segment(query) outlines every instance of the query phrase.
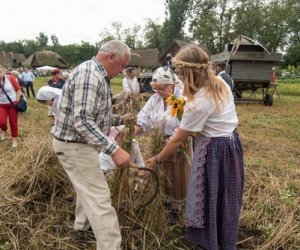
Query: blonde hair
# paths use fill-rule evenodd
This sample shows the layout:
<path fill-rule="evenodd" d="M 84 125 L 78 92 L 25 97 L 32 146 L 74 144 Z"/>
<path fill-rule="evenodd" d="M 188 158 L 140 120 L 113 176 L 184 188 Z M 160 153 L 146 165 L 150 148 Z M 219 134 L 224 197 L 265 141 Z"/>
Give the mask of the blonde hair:
<path fill-rule="evenodd" d="M 194 45 L 193 45 L 182 48 L 172 61 L 176 68 L 182 71 L 184 87 L 184 94 L 189 100 L 193 100 L 195 95 L 201 88 L 205 89 L 209 97 L 213 99 L 217 107 L 217 111 L 221 111 L 221 102 L 228 98 L 228 92 L 224 83 L 219 79 L 218 79 L 210 68 L 210 64 L 208 55 L 200 48 Z"/>

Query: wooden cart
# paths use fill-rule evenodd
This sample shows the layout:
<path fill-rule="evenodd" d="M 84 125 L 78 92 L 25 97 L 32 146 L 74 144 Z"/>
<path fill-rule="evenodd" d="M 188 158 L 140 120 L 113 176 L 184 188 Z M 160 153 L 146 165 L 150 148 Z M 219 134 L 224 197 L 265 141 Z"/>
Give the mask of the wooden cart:
<path fill-rule="evenodd" d="M 225 45 L 225 49 L 222 53 L 211 56 L 212 62 L 226 61 L 226 72 L 231 76 L 234 81 L 234 94 L 236 102 L 247 101 L 261 101 L 267 106 L 271 106 L 273 103 L 273 96 L 276 92 L 276 84 L 275 86 L 270 83 L 272 73 L 273 63 L 281 60 L 281 54 L 277 53 L 269 53 L 266 48 L 251 39 L 244 36 L 239 36 L 233 43 Z M 243 95 L 243 91 L 247 91 L 247 95 Z"/>

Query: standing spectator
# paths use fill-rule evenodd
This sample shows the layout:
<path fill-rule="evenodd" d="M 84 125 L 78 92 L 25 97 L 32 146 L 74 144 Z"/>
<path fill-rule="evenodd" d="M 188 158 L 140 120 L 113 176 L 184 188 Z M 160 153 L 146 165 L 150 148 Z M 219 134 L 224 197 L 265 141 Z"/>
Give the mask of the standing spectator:
<path fill-rule="evenodd" d="M 34 74 L 30 71 L 29 71 L 27 67 L 24 67 L 24 70 L 22 74 L 21 73 L 21 78 L 25 83 L 26 90 L 27 94 L 27 97 L 30 98 L 30 94 L 29 90 L 30 88 L 33 97 L 35 98 L 35 92 L 33 86 L 33 85 L 35 78 Z"/>
<path fill-rule="evenodd" d="M 280 100 L 280 96 L 277 88 L 278 86 L 278 77 L 277 77 L 275 68 L 272 68 L 272 73 L 269 87 L 272 89 L 273 89 L 272 94 L 273 100 L 275 100 L 276 96 L 278 96 Z"/>
<path fill-rule="evenodd" d="M 17 147 L 18 129 L 18 112 L 15 107 L 15 106 L 19 101 L 22 94 L 20 87 L 15 77 L 9 75 L 5 75 L 4 69 L 0 64 L 0 127 L 2 131 L 1 140 L 6 139 L 9 135 L 7 131 L 8 130 L 7 121 L 8 118 L 11 130 L 12 142 L 12 146 L 13 148 Z"/>
<path fill-rule="evenodd" d="M 140 91 L 139 85 L 136 75 L 135 77 L 135 72 L 134 68 L 130 67 L 128 67 L 125 71 L 125 76 L 122 81 L 123 91 L 127 92 L 128 93 L 139 93 Z"/>
<path fill-rule="evenodd" d="M 51 74 L 52 74 L 52 78 L 50 80 L 49 78 L 48 84 L 50 87 L 62 89 L 63 86 L 65 82 L 65 80 L 63 80 L 60 76 L 60 70 L 58 69 L 54 69 Z"/>
<path fill-rule="evenodd" d="M 109 187 L 99 166 L 99 153 L 101 151 L 112 157 L 115 164 L 120 167 L 125 167 L 131 164 L 130 156 L 126 151 L 119 147 L 115 141 L 108 137 L 111 126 L 116 126 L 128 123 L 135 118 L 130 113 L 122 117 L 117 115 L 112 114 L 112 109 L 110 79 L 123 71 L 128 63 L 130 56 L 130 50 L 128 46 L 119 40 L 113 40 L 106 43 L 101 47 L 96 56 L 76 67 L 69 76 L 63 89 L 58 114 L 53 133 L 53 146 L 56 154 L 72 183 L 77 195 L 77 200 L 75 214 L 74 230 L 87 230 L 91 227 L 95 235 L 97 243 L 97 249 L 108 250 L 121 249 L 121 237 L 117 214 L 111 203 Z"/>
<path fill-rule="evenodd" d="M 135 127 L 135 134 L 146 133 L 154 129 L 163 129 L 163 132 L 165 141 L 169 140 L 178 127 L 180 122 L 177 117 L 173 117 L 170 113 L 172 108 L 166 103 L 166 99 L 171 95 L 178 97 L 182 97 L 182 92 L 178 88 L 176 93 L 174 90 L 175 83 L 174 81 L 175 77 L 173 71 L 168 67 L 160 67 L 154 72 L 151 84 L 152 88 L 156 93 L 151 96 L 137 116 L 137 124 Z M 183 202 L 186 199 L 188 178 L 190 166 L 189 165 L 185 155 L 179 150 L 174 150 L 172 155 L 162 166 L 165 174 L 164 181 L 164 193 L 166 194 L 170 209 L 169 218 L 169 222 L 172 224 L 177 223 Z"/>
<path fill-rule="evenodd" d="M 270 84 L 276 85 L 278 80 L 278 77 L 277 77 L 275 68 L 272 68 L 272 72 Z"/>
<path fill-rule="evenodd" d="M 235 250 L 238 237 L 239 219 L 242 202 L 244 175 L 243 150 L 236 129 L 238 122 L 233 95 L 228 85 L 212 73 L 209 67 L 209 57 L 202 49 L 196 46 L 190 46 L 182 49 L 175 57 L 173 62 L 177 69 L 181 71 L 184 85 L 184 94 L 187 98 L 179 128 L 161 152 L 148 160 L 149 167 L 153 168 L 166 159 L 192 134 L 194 136 L 193 143 L 193 158 L 186 207 L 185 223 L 187 227 L 187 239 L 204 249 L 215 250 L 220 249 Z"/>
<path fill-rule="evenodd" d="M 221 61 L 216 64 L 216 75 L 224 80 L 229 86 L 232 92 L 234 89 L 234 82 L 230 75 L 225 72 L 226 67 L 226 63 L 223 61 Z"/>

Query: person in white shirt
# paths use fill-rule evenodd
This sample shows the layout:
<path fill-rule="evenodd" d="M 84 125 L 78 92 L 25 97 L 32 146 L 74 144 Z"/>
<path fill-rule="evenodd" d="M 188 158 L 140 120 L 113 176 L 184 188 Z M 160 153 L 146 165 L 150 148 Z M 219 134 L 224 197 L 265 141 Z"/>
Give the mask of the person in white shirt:
<path fill-rule="evenodd" d="M 140 168 L 145 168 L 145 164 L 141 153 L 139 145 L 137 141 L 133 139 L 132 147 L 131 152 L 131 158 L 133 163 Z M 100 164 L 101 168 L 105 174 L 111 172 L 113 172 L 116 168 L 116 166 L 111 157 L 103 152 L 100 152 L 99 156 Z M 112 127 L 110 132 L 109 137 L 113 139 L 120 145 L 122 145 L 123 141 L 124 140 L 126 131 L 125 130 L 125 125 L 121 125 L 116 127 Z"/>
<path fill-rule="evenodd" d="M 194 135 L 193 144 L 193 158 L 187 198 L 185 219 L 187 238 L 202 249 L 236 249 L 236 242 L 238 238 L 239 219 L 242 201 L 244 178 L 243 148 L 236 130 L 238 122 L 233 95 L 229 86 L 216 76 L 209 66 L 209 57 L 202 49 L 194 45 L 182 49 L 175 57 L 172 62 L 181 73 L 184 85 L 184 94 L 187 98 L 180 126 L 164 148 L 157 156 L 147 159 L 148 167 L 153 169 L 168 158 L 190 135 Z"/>
<path fill-rule="evenodd" d="M 151 96 L 137 116 L 137 125 L 135 129 L 135 133 L 138 134 L 149 132 L 151 129 L 158 128 L 164 128 L 164 134 L 167 136 L 171 136 L 179 125 L 179 121 L 176 117 L 172 117 L 170 114 L 171 109 L 169 105 L 164 101 L 172 94 L 178 97 L 182 95 L 181 89 L 177 89 L 174 93 L 174 78 L 170 69 L 166 67 L 161 67 L 154 72 L 151 84 L 153 91 L 154 89 L 155 94 Z"/>
<path fill-rule="evenodd" d="M 29 71 L 27 67 L 24 67 L 24 70 L 21 75 L 21 79 L 25 82 L 26 91 L 28 99 L 29 97 L 30 99 L 30 90 L 32 94 L 35 99 L 35 93 L 33 85 L 35 79 L 35 75 L 31 72 L 33 71 Z"/>
<path fill-rule="evenodd" d="M 180 122 L 177 118 L 170 115 L 171 107 L 164 101 L 172 94 L 178 97 L 182 96 L 181 88 L 177 88 L 174 92 L 175 80 L 174 72 L 168 67 L 160 67 L 154 72 L 151 84 L 152 88 L 156 93 L 151 96 L 137 116 L 137 124 L 135 128 L 135 134 L 142 134 L 154 129 L 162 129 L 166 139 L 166 141 L 173 135 Z M 182 204 L 186 197 L 187 191 L 187 186 L 190 167 L 185 155 L 182 152 L 182 150 L 175 150 L 173 155 L 164 163 L 163 168 L 165 172 L 165 193 L 170 202 L 171 211 L 170 216 L 170 223 L 175 223 L 178 218 L 178 212 L 181 210 Z"/>
<path fill-rule="evenodd" d="M 135 94 L 140 93 L 140 87 L 136 75 L 135 77 L 135 72 L 134 68 L 130 67 L 129 67 L 125 70 L 124 74 L 125 76 L 122 81 L 123 91 L 127 93 L 131 93 Z"/>
<path fill-rule="evenodd" d="M 40 88 L 37 93 L 36 98 L 38 102 L 50 106 L 53 113 L 54 119 L 54 123 L 55 123 L 58 112 L 58 108 L 60 99 L 61 98 L 62 90 L 58 88 L 54 88 L 49 86 L 44 86 Z"/>

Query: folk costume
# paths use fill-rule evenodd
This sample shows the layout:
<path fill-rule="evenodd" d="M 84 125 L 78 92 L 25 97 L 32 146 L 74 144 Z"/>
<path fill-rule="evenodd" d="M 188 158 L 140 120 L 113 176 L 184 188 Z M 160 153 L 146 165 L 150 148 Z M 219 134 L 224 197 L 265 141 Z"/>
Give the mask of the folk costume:
<path fill-rule="evenodd" d="M 243 151 L 236 129 L 238 122 L 232 93 L 229 86 L 225 84 L 229 95 L 229 100 L 224 102 L 224 106 L 219 114 L 213 100 L 207 96 L 206 90 L 202 87 L 196 94 L 194 100 L 186 103 L 185 108 L 180 126 L 183 130 L 197 132 L 198 134 L 193 140 L 193 155 L 191 177 L 189 182 L 185 220 L 187 228 L 187 238 L 194 243 L 205 249 L 214 250 L 220 249 L 229 250 L 236 249 L 236 242 L 238 237 L 239 219 L 242 202 L 242 198 L 244 179 L 244 174 Z"/>
<path fill-rule="evenodd" d="M 181 148 L 171 156 L 163 163 L 163 167 L 165 175 L 164 191 L 168 198 L 170 202 L 177 202 L 181 203 L 185 200 L 187 192 L 187 186 L 190 168 L 186 155 L 182 151 L 189 149 L 188 143 L 185 149 Z M 166 141 L 173 135 L 180 122 L 177 118 L 170 115 L 171 109 L 168 104 L 165 111 L 164 105 L 165 99 L 157 93 L 149 98 L 143 109 L 139 113 L 137 117 L 137 125 L 141 126 L 144 133 L 152 129 L 158 128 L 162 128 L 165 136 Z M 181 96 L 182 92 L 179 90 L 173 93 L 176 96 Z"/>

